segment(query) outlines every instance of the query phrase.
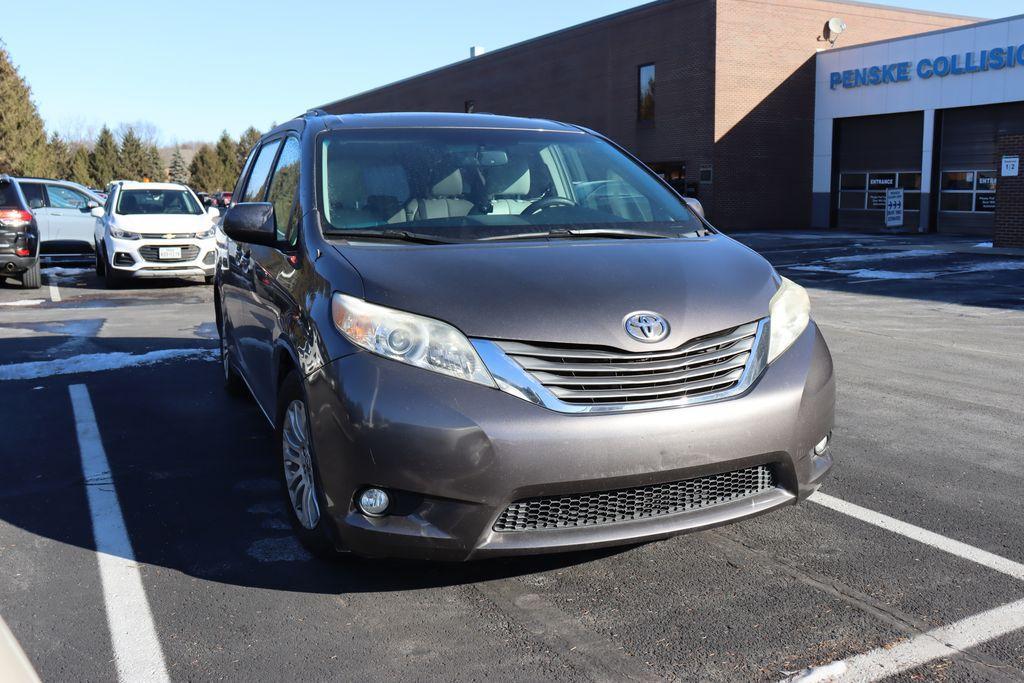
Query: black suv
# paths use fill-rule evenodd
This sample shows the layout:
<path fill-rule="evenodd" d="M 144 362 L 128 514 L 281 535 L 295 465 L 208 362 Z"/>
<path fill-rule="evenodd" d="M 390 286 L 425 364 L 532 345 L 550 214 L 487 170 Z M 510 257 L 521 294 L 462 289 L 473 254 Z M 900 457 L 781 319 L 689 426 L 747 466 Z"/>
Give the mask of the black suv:
<path fill-rule="evenodd" d="M 29 289 L 39 288 L 41 284 L 39 256 L 39 236 L 37 222 L 16 180 L 8 175 L 0 175 L 0 279 L 10 277 L 20 280 L 22 287 Z"/>

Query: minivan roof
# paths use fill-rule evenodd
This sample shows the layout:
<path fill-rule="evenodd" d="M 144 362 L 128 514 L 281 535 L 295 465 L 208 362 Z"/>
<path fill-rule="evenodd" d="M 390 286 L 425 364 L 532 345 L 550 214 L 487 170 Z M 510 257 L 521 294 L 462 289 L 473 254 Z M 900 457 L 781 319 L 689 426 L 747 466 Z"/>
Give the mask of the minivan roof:
<path fill-rule="evenodd" d="M 549 120 L 486 114 L 474 114 L 431 112 L 393 112 L 389 113 L 379 113 L 324 115 L 322 119 L 328 129 L 335 130 L 354 128 L 479 128 L 556 131 L 580 133 L 580 129 L 573 126 Z"/>

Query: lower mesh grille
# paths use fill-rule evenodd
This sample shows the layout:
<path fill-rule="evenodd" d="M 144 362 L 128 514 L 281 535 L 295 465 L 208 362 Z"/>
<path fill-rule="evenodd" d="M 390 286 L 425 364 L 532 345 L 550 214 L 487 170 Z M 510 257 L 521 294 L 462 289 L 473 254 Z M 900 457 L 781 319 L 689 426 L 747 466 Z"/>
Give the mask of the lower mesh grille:
<path fill-rule="evenodd" d="M 513 503 L 499 516 L 492 529 L 499 532 L 582 527 L 661 516 L 676 513 L 702 509 L 752 496 L 775 487 L 773 474 L 769 466 L 764 465 L 740 470 L 681 481 L 593 493 L 524 500 Z"/>
<path fill-rule="evenodd" d="M 197 258 L 199 253 L 199 247 L 195 245 L 181 245 L 181 257 L 172 259 L 160 259 L 159 252 L 160 247 L 152 245 L 147 245 L 139 248 L 139 252 L 143 259 L 149 262 L 178 262 L 191 261 Z"/>

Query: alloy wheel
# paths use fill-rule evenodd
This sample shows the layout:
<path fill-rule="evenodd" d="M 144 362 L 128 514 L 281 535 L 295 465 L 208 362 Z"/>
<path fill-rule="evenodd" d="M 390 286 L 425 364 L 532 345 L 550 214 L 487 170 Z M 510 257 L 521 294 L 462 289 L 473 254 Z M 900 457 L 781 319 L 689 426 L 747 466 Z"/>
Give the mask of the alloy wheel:
<path fill-rule="evenodd" d="M 282 430 L 283 447 L 282 451 L 286 487 L 295 515 L 305 529 L 315 529 L 320 517 L 320 513 L 316 497 L 308 427 L 305 406 L 301 400 L 292 400 L 285 413 Z"/>

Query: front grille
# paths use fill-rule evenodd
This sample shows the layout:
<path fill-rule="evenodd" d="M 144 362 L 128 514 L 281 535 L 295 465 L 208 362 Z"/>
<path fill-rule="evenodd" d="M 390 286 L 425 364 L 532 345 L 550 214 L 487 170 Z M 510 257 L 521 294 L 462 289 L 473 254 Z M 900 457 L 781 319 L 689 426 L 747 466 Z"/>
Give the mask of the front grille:
<path fill-rule="evenodd" d="M 506 532 L 585 527 L 661 516 L 703 509 L 749 497 L 775 487 L 773 472 L 769 466 L 763 465 L 740 470 L 681 481 L 594 493 L 524 500 L 513 503 L 500 515 L 493 527 L 495 531 Z"/>
<path fill-rule="evenodd" d="M 199 251 L 199 247 L 195 245 L 181 245 L 181 258 L 177 259 L 159 259 L 159 247 L 154 245 L 147 245 L 139 248 L 139 253 L 145 261 L 152 262 L 178 262 L 191 261 L 197 258 Z"/>
<path fill-rule="evenodd" d="M 735 328 L 693 340 L 674 350 L 644 353 L 633 353 L 607 348 L 590 348 L 574 345 L 545 345 L 515 342 L 495 342 L 501 349 L 562 401 L 571 404 L 615 404 L 651 401 L 712 393 L 730 389 L 739 381 L 751 356 L 757 334 L 758 322 L 752 322 Z"/>
<path fill-rule="evenodd" d="M 610 490 L 594 494 L 583 494 L 553 498 L 537 498 L 514 503 L 505 509 L 494 525 L 495 531 L 531 531 L 550 528 L 570 528 L 649 518 L 704 509 L 750 497 L 775 487 L 775 479 L 768 465 L 759 466 L 692 479 Z"/>
<path fill-rule="evenodd" d="M 152 234 L 148 233 L 144 235 L 145 239 L 150 240 L 181 240 L 194 238 L 196 233 L 188 232 L 183 233 L 170 233 Z"/>

